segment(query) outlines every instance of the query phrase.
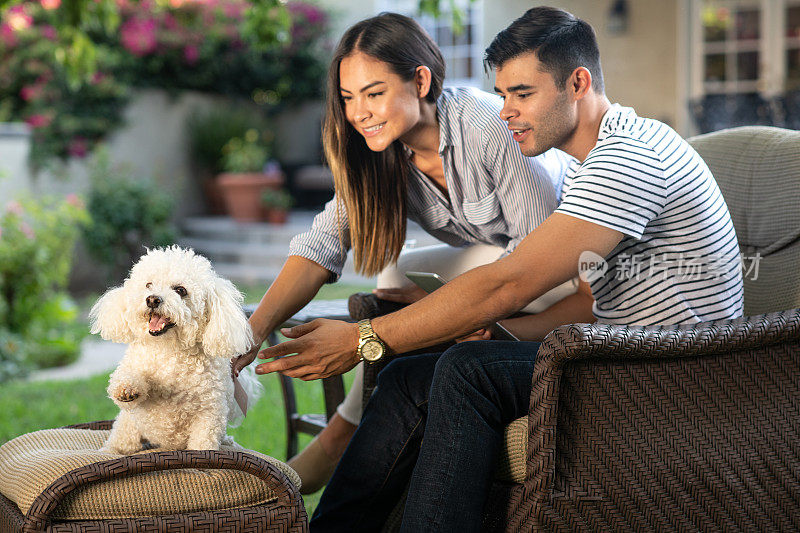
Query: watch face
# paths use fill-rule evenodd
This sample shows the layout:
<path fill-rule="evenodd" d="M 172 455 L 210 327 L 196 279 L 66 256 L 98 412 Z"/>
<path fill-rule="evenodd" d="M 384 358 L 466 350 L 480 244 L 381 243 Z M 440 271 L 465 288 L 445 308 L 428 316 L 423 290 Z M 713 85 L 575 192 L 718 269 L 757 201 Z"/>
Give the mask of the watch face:
<path fill-rule="evenodd" d="M 362 347 L 362 351 L 361 352 L 364 359 L 368 361 L 377 361 L 383 355 L 384 349 L 383 345 L 378 341 L 374 340 L 370 340 L 365 343 Z"/>

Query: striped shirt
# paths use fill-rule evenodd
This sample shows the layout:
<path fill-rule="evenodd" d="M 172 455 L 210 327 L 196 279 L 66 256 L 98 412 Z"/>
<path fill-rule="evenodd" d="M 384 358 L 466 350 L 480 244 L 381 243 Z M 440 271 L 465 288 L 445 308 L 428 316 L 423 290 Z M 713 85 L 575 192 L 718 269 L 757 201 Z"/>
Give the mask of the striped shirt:
<path fill-rule="evenodd" d="M 593 311 L 600 322 L 634 325 L 675 324 L 737 317 L 742 315 L 743 291 L 739 246 L 727 206 L 709 169 L 693 148 L 672 129 L 657 121 L 638 117 L 632 109 L 613 104 L 601 122 L 597 143 L 582 163 L 572 162 L 565 178 L 562 202 L 556 211 L 620 231 L 625 237 L 605 259 L 607 270 L 589 278 L 595 302 Z"/>
<path fill-rule="evenodd" d="M 503 104 L 499 97 L 473 88 L 445 88 L 437 103 L 440 142 L 438 151 L 442 160 L 447 193 L 443 193 L 411 163 L 407 194 L 407 216 L 437 239 L 454 246 L 483 243 L 504 247 L 507 253 L 513 250 L 522 239 L 551 214 L 556 207 L 564 175 L 571 158 L 557 149 L 533 158 L 524 157 L 499 114 Z M 340 245 L 336 213 L 337 205 L 334 197 L 314 219 L 311 230 L 293 237 L 288 254 L 305 257 L 328 269 L 338 280 L 350 245 L 349 228 L 343 206 L 339 207 L 343 224 L 344 248 Z"/>

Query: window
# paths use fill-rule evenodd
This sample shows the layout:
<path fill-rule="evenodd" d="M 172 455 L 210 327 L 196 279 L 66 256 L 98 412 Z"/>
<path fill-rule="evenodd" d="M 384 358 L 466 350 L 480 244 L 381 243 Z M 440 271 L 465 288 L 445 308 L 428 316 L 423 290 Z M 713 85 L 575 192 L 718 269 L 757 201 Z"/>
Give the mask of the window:
<path fill-rule="evenodd" d="M 795 128 L 800 127 L 800 48 L 800 0 L 693 0 L 694 45 L 691 90 L 694 96 L 692 110 L 698 129 L 703 132 L 734 126 L 749 124 L 775 125 Z"/>
<path fill-rule="evenodd" d="M 446 63 L 446 77 L 445 86 L 474 86 L 479 88 L 482 84 L 483 68 L 482 64 L 483 50 L 481 44 L 483 5 L 482 0 L 475 1 L 461 0 L 456 2 L 463 14 L 462 21 L 462 30 L 458 32 L 454 31 L 451 13 L 449 9 L 450 2 L 440 2 L 442 14 L 439 18 L 418 14 L 418 0 L 384 0 L 378 3 L 379 11 L 390 11 L 404 14 L 415 18 L 434 40 L 440 48 Z"/>

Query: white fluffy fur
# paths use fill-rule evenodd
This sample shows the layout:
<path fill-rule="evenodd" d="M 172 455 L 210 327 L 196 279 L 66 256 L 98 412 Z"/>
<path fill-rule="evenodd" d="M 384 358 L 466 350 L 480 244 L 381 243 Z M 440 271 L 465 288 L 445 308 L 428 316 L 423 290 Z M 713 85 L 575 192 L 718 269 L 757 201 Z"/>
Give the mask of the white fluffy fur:
<path fill-rule="evenodd" d="M 129 344 L 125 356 L 110 378 L 108 395 L 121 409 L 104 449 L 118 454 L 130 454 L 140 450 L 144 441 L 166 449 L 218 449 L 225 436 L 227 423 L 242 414 L 234 400 L 234 389 L 230 368 L 230 358 L 248 351 L 253 342 L 252 332 L 241 308 L 242 296 L 232 283 L 216 275 L 208 260 L 189 250 L 173 247 L 151 250 L 135 264 L 123 285 L 106 292 L 93 307 L 90 314 L 92 333 L 99 333 L 105 339 Z M 176 325 L 155 337 L 149 333 L 150 309 L 145 302 L 150 295 L 163 300 L 155 311 Z M 240 374 L 239 378 L 252 404 L 260 392 L 260 384 L 251 370 Z M 174 289 L 183 286 L 188 294 L 182 296 Z"/>

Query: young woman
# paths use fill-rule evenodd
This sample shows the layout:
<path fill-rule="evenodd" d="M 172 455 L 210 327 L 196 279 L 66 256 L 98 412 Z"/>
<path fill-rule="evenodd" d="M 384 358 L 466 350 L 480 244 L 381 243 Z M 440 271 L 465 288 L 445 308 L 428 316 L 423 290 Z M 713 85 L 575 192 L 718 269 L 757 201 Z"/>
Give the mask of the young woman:
<path fill-rule="evenodd" d="M 555 209 L 568 158 L 555 149 L 532 159 L 522 156 L 499 112 L 503 104 L 496 96 L 471 88 L 443 88 L 445 65 L 438 47 L 413 19 L 389 12 L 360 22 L 348 29 L 337 46 L 329 71 L 323 140 L 326 156 L 334 178 L 335 196 L 313 222 L 311 230 L 292 239 L 288 260 L 250 319 L 258 347 L 271 332 L 310 301 L 324 283 L 335 281 L 340 275 L 348 249 L 352 249 L 357 271 L 372 276 L 397 263 L 405 239 L 407 218 L 412 220 L 448 246 L 434 250 L 418 249 L 409 255 L 417 270 L 436 271 L 448 278 L 508 253 Z M 360 420 L 360 376 L 354 389 L 323 432 L 290 464 L 301 474 L 304 494 L 316 491 L 326 482 Z M 379 296 L 396 301 L 411 302 L 423 295 L 382 275 Z M 591 297 L 574 297 L 569 312 L 576 320 L 591 320 Z M 257 348 L 235 361 L 236 373 L 255 359 Z M 333 373 L 348 371 L 356 362 L 346 360 Z M 310 368 L 301 378 L 314 379 L 316 372 L 332 370 Z M 574 284 L 565 293 L 575 292 Z"/>

